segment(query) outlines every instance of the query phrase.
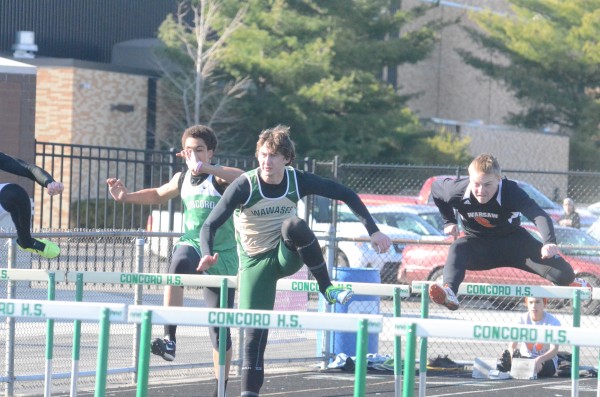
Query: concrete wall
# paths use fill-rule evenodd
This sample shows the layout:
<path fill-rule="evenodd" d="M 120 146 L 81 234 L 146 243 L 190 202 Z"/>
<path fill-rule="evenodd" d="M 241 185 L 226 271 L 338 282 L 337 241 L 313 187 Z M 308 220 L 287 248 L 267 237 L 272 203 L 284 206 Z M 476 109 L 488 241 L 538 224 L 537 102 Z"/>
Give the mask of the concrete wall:
<path fill-rule="evenodd" d="M 505 117 L 512 111 L 517 111 L 520 107 L 511 94 L 500 84 L 486 77 L 480 72 L 464 63 L 456 52 L 459 48 L 482 54 L 483 50 L 470 40 L 462 28 L 466 26 L 475 28 L 476 26 L 469 18 L 469 12 L 475 12 L 480 8 L 489 8 L 497 12 L 510 12 L 506 0 L 462 0 L 451 2 L 464 8 L 442 5 L 432 9 L 423 20 L 419 21 L 418 25 L 431 20 L 440 20 L 451 24 L 441 31 L 439 41 L 429 58 L 414 65 L 403 65 L 398 70 L 398 85 L 401 94 L 418 93 L 418 97 L 409 101 L 409 106 L 419 117 L 449 119 L 461 122 L 480 120 L 487 124 L 505 124 Z M 406 9 L 429 3 L 421 0 L 402 0 L 402 8 Z"/>

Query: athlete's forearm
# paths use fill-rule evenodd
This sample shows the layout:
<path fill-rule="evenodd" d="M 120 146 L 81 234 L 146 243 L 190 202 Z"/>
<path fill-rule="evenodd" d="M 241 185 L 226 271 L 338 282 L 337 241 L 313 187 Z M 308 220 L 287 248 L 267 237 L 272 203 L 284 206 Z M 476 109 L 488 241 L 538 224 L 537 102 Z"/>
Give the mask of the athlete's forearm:
<path fill-rule="evenodd" d="M 220 179 L 224 181 L 228 184 L 232 183 L 232 182 L 244 172 L 238 168 L 211 164 L 203 163 L 202 167 L 200 172 L 207 174 L 211 174 Z"/>
<path fill-rule="evenodd" d="M 36 182 L 45 188 L 49 183 L 55 182 L 53 178 L 48 172 L 37 166 L 5 154 L 0 151 L 0 169 L 15 175 L 26 177 Z"/>

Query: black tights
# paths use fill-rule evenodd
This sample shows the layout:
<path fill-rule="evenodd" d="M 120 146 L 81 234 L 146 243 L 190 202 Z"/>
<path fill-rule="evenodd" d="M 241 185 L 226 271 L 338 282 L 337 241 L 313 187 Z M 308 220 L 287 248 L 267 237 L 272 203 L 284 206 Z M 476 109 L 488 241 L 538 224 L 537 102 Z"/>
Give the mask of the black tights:
<path fill-rule="evenodd" d="M 268 336 L 268 329 L 248 328 L 245 331 L 244 363 L 242 367 L 241 382 L 242 387 L 241 394 L 242 397 L 253 397 L 258 396 L 264 380 L 264 354 L 266 347 Z"/>
<path fill-rule="evenodd" d="M 322 251 L 314 233 L 305 221 L 296 217 L 285 220 L 281 228 L 282 238 L 286 247 L 292 251 L 296 251 L 318 283 L 320 292 L 324 295 L 327 288 L 332 285 Z"/>
<path fill-rule="evenodd" d="M 570 284 L 575 276 L 571 265 L 560 256 L 545 259 L 541 258 L 542 243 L 536 239 L 523 228 L 519 228 L 508 236 L 499 236 L 481 237 L 470 235 L 460 238 L 451 245 L 444 268 L 444 282 L 456 293 L 466 274 L 467 270 L 474 271 L 488 270 L 503 267 L 511 267 L 523 270 L 540 276 L 557 285 L 565 286 Z"/>
<path fill-rule="evenodd" d="M 26 191 L 20 186 L 16 184 L 8 184 L 0 190 L 0 205 L 9 213 L 16 228 L 18 238 L 17 239 L 17 243 L 23 248 L 33 248 L 36 240 L 32 238 L 30 229 L 31 225 L 31 201 Z"/>

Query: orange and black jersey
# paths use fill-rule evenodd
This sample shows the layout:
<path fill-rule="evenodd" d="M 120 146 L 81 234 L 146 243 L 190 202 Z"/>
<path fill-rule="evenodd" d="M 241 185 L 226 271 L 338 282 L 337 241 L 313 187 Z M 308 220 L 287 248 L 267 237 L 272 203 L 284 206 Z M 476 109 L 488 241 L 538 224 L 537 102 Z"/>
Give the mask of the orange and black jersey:
<path fill-rule="evenodd" d="M 458 224 L 454 210 L 459 214 L 466 234 L 482 236 L 503 236 L 511 233 L 520 227 L 520 218 L 521 214 L 534 223 L 540 232 L 544 244 L 556 244 L 556 240 L 552 221 L 548 214 L 515 182 L 505 178 L 501 180 L 497 191 L 490 201 L 484 204 L 479 203 L 469 189 L 469 178 L 456 179 L 452 178 L 444 178 L 434 182 L 432 186 L 432 198 L 439 209 L 446 225 L 451 224 Z"/>

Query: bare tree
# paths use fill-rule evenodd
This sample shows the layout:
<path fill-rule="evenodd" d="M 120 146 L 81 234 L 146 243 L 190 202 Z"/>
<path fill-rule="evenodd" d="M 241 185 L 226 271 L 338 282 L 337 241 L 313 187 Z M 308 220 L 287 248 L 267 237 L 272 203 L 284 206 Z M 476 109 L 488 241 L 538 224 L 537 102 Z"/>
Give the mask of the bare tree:
<path fill-rule="evenodd" d="M 179 136 L 181 130 L 191 125 L 202 123 L 215 128 L 219 137 L 221 145 L 226 146 L 234 137 L 227 137 L 227 128 L 238 120 L 230 111 L 232 102 L 244 94 L 248 85 L 248 78 L 232 78 L 219 67 L 229 38 L 242 24 L 248 6 L 241 6 L 236 15 L 231 20 L 226 20 L 221 11 L 222 2 L 218 0 L 188 0 L 179 2 L 176 14 L 172 14 L 164 21 L 159 30 L 159 37 L 165 46 L 156 53 L 157 64 L 163 74 L 162 84 L 164 88 L 162 94 L 167 107 L 165 116 L 169 118 L 169 126 L 174 135 Z M 164 136 L 171 142 L 172 136 Z"/>

